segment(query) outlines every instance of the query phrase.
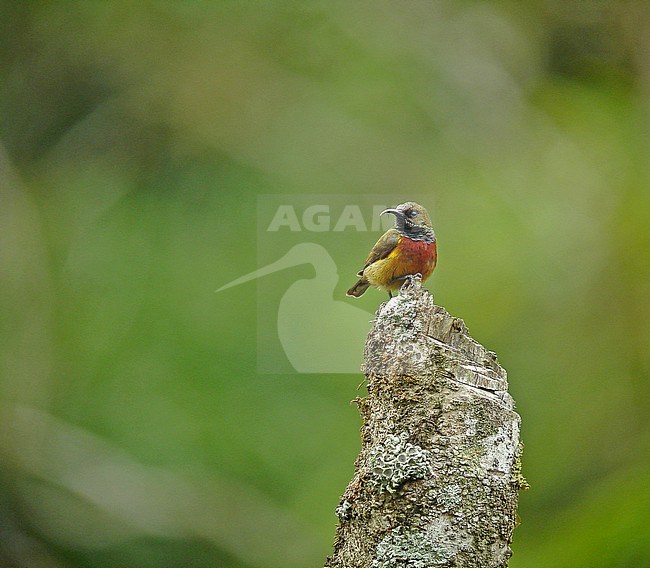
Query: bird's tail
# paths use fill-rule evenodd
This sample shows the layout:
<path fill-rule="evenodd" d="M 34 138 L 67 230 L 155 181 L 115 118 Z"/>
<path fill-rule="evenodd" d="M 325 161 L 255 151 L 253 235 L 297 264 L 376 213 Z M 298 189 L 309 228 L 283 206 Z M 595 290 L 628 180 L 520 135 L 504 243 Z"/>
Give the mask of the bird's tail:
<path fill-rule="evenodd" d="M 359 297 L 367 290 L 370 285 L 368 281 L 364 278 L 359 279 L 346 293 L 347 296 Z"/>

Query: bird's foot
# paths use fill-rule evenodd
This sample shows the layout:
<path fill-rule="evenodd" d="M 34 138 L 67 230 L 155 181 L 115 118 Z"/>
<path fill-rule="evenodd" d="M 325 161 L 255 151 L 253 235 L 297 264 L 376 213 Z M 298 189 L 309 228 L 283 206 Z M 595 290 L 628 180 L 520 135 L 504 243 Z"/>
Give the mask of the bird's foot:
<path fill-rule="evenodd" d="M 412 288 L 420 288 L 422 281 L 422 275 L 419 273 L 411 275 L 411 274 L 398 278 L 404 281 L 400 289 L 400 293 L 405 292 Z"/>

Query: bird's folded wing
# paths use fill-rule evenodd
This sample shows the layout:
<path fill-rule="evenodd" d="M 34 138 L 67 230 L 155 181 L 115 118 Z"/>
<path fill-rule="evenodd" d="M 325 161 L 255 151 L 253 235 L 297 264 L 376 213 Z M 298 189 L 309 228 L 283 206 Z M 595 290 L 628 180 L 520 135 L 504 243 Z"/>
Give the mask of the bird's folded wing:
<path fill-rule="evenodd" d="M 393 228 L 388 230 L 377 242 L 373 247 L 365 261 L 363 269 L 357 273 L 357 276 L 362 277 L 365 269 L 370 265 L 382 259 L 386 258 L 397 245 L 399 241 L 399 234 L 397 230 Z"/>

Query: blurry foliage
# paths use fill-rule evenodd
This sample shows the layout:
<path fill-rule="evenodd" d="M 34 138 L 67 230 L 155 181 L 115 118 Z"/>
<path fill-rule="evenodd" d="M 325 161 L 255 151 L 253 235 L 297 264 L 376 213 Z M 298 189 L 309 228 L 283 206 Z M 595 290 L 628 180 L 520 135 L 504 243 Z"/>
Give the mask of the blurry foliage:
<path fill-rule="evenodd" d="M 300 567 L 321 565 L 332 544 L 338 499 L 349 478 L 359 444 L 357 412 L 349 405 L 360 376 L 258 376 L 255 371 L 255 283 L 215 297 L 214 288 L 255 268 L 255 196 L 260 193 L 427 193 L 436 205 L 433 215 L 440 243 L 440 265 L 432 282 L 438 302 L 467 321 L 475 337 L 500 354 L 523 418 L 524 472 L 532 487 L 522 498 L 511 566 L 582 568 L 650 565 L 648 441 L 650 353 L 650 147 L 650 11 L 644 2 L 198 2 L 0 2 L 0 246 L 1 295 L 0 564 L 22 566 L 153 566 Z M 358 239 L 350 243 L 350 258 L 362 259 L 371 243 Z M 372 292 L 367 306 L 384 299 Z"/>

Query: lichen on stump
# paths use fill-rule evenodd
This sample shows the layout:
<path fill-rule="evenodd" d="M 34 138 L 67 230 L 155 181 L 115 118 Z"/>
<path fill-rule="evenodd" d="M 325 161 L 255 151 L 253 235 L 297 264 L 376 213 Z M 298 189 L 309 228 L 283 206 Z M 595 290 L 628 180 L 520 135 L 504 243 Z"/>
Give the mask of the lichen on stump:
<path fill-rule="evenodd" d="M 355 465 L 355 473 L 336 510 L 339 520 L 332 555 L 327 559 L 326 568 L 349 568 L 506 567 L 511 553 L 510 544 L 517 517 L 518 491 L 526 485 L 520 471 L 520 418 L 514 411 L 514 402 L 508 393 L 506 373 L 493 354 L 471 338 L 463 321 L 448 314 L 444 308 L 435 305 L 431 294 L 415 279 L 406 283 L 398 296 L 381 305 L 365 345 L 364 366 L 369 396 L 356 400 L 363 420 L 361 451 Z"/>

